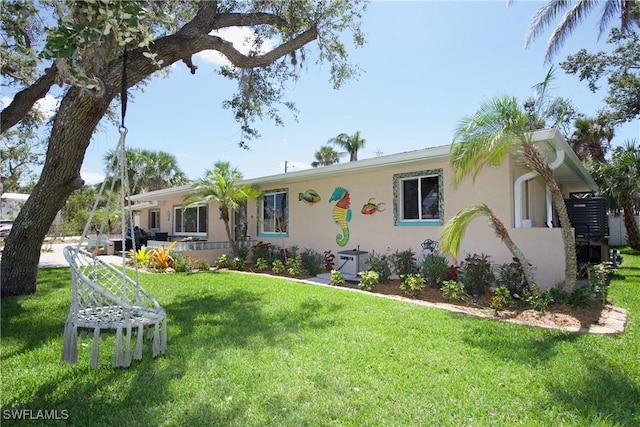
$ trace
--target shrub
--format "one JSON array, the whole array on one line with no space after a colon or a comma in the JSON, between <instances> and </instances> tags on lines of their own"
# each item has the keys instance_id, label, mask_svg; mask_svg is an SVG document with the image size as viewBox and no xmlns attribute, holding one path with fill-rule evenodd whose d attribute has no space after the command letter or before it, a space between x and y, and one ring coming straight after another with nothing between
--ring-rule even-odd
<instances>
[{"instance_id":1,"label":"shrub","mask_svg":"<svg viewBox=\"0 0 640 427\"><path fill-rule=\"evenodd\" d=\"M465 288L463 284L454 280L444 280L442 287L443 297L447 300L464 300L468 299L468 295L465 291Z\"/></svg>"},{"instance_id":2,"label":"shrub","mask_svg":"<svg viewBox=\"0 0 640 427\"><path fill-rule=\"evenodd\" d=\"M473 254L466 257L464 262L458 272L458 280L463 283L466 291L469 294L478 296L483 294L491 285L495 280L489 260L489 256L484 254Z\"/></svg>"},{"instance_id":3,"label":"shrub","mask_svg":"<svg viewBox=\"0 0 640 427\"><path fill-rule=\"evenodd\" d=\"M242 270L244 267L246 263L246 259L244 259L238 256L239 257L235 257L232 262L232 268L235 270Z\"/></svg>"},{"instance_id":4,"label":"shrub","mask_svg":"<svg viewBox=\"0 0 640 427\"><path fill-rule=\"evenodd\" d=\"M285 272L286 268L282 261L279 259L277 259L273 261L272 266L272 271L277 274L281 274Z\"/></svg>"},{"instance_id":5,"label":"shrub","mask_svg":"<svg viewBox=\"0 0 640 427\"><path fill-rule=\"evenodd\" d=\"M304 271L302 264L302 260L301 256L294 256L296 257L291 257L287 259L286 266L287 273L291 276L299 276L303 275Z\"/></svg>"},{"instance_id":6,"label":"shrub","mask_svg":"<svg viewBox=\"0 0 640 427\"><path fill-rule=\"evenodd\" d=\"M227 254L222 254L215 260L215 264L217 268L228 268L230 264L229 258Z\"/></svg>"},{"instance_id":7,"label":"shrub","mask_svg":"<svg viewBox=\"0 0 640 427\"><path fill-rule=\"evenodd\" d=\"M252 258L256 263L258 259L262 259L266 261L270 264L275 258L272 255L272 248L270 243L265 243L261 241L254 245L251 249L253 253Z\"/></svg>"},{"instance_id":8,"label":"shrub","mask_svg":"<svg viewBox=\"0 0 640 427\"><path fill-rule=\"evenodd\" d=\"M391 276L391 270L389 264L388 258L384 255L379 255L372 251L369 258L369 262L370 270L378 273L379 278L379 282L385 283L389 281Z\"/></svg>"},{"instance_id":9,"label":"shrub","mask_svg":"<svg viewBox=\"0 0 640 427\"><path fill-rule=\"evenodd\" d=\"M400 275L401 279L400 289L407 295L413 298L423 289L424 285L424 280L420 274L414 273Z\"/></svg>"},{"instance_id":10,"label":"shrub","mask_svg":"<svg viewBox=\"0 0 640 427\"><path fill-rule=\"evenodd\" d=\"M421 268L421 272L427 286L437 287L439 288L444 280L446 280L449 269L448 260L442 255L437 253L435 254L430 254L424 258Z\"/></svg>"},{"instance_id":11,"label":"shrub","mask_svg":"<svg viewBox=\"0 0 640 427\"><path fill-rule=\"evenodd\" d=\"M537 311L544 311L549 305L553 303L553 299L549 290L541 291L537 285L535 284L530 286L530 290L527 292L522 300L528 307L533 309Z\"/></svg>"},{"instance_id":12,"label":"shrub","mask_svg":"<svg viewBox=\"0 0 640 427\"><path fill-rule=\"evenodd\" d=\"M360 280L358 286L361 290L362 289L366 291L372 291L379 282L379 274L375 271L362 271L357 274L360 276Z\"/></svg>"},{"instance_id":13,"label":"shrub","mask_svg":"<svg viewBox=\"0 0 640 427\"><path fill-rule=\"evenodd\" d=\"M210 266L209 262L205 259L203 259L198 262L198 270L201 271L206 271L210 270Z\"/></svg>"},{"instance_id":14,"label":"shrub","mask_svg":"<svg viewBox=\"0 0 640 427\"><path fill-rule=\"evenodd\" d=\"M151 258L153 254L153 249L145 248L147 247L143 246L135 252L133 249L129 249L130 258L135 260L139 266L146 267L150 264Z\"/></svg>"},{"instance_id":15,"label":"shrub","mask_svg":"<svg viewBox=\"0 0 640 427\"><path fill-rule=\"evenodd\" d=\"M589 293L589 289L585 286L580 287L576 287L572 293L568 297L568 302L571 307L575 309L578 308L587 307L591 303L591 299Z\"/></svg>"},{"instance_id":16,"label":"shrub","mask_svg":"<svg viewBox=\"0 0 640 427\"><path fill-rule=\"evenodd\" d=\"M192 265L191 258L187 256L184 256L180 254L176 254L173 258L174 259L173 266L176 272L190 272L192 268L191 269Z\"/></svg>"},{"instance_id":17,"label":"shrub","mask_svg":"<svg viewBox=\"0 0 640 427\"><path fill-rule=\"evenodd\" d=\"M259 270L261 271L265 271L269 269L269 263L263 258L258 258L256 261L256 265Z\"/></svg>"},{"instance_id":18,"label":"shrub","mask_svg":"<svg viewBox=\"0 0 640 427\"><path fill-rule=\"evenodd\" d=\"M245 261L245 262L248 260L249 250L248 248L242 247L240 248L238 248L238 252L237 257Z\"/></svg>"},{"instance_id":19,"label":"shrub","mask_svg":"<svg viewBox=\"0 0 640 427\"><path fill-rule=\"evenodd\" d=\"M337 286L343 286L345 283L345 279L339 270L331 270L330 277L330 285Z\"/></svg>"},{"instance_id":20,"label":"shrub","mask_svg":"<svg viewBox=\"0 0 640 427\"><path fill-rule=\"evenodd\" d=\"M310 276L317 276L321 272L322 256L317 252L312 249L306 248L300 256L302 260L302 266Z\"/></svg>"},{"instance_id":21,"label":"shrub","mask_svg":"<svg viewBox=\"0 0 640 427\"><path fill-rule=\"evenodd\" d=\"M498 285L507 288L512 296L514 294L524 295L528 289L528 285L525 278L521 263L517 259L512 262L510 263L503 263L497 267L497 275L496 280Z\"/></svg>"},{"instance_id":22,"label":"shrub","mask_svg":"<svg viewBox=\"0 0 640 427\"><path fill-rule=\"evenodd\" d=\"M510 291L507 287L503 286L498 286L495 290L493 295L488 305L495 310L496 314L501 311L513 304L513 300L512 295Z\"/></svg>"},{"instance_id":23,"label":"shrub","mask_svg":"<svg viewBox=\"0 0 640 427\"><path fill-rule=\"evenodd\" d=\"M417 267L415 261L413 252L409 249L404 251L397 251L393 254L389 256L389 261L393 268L393 271L400 277L416 273L417 271Z\"/></svg>"},{"instance_id":24,"label":"shrub","mask_svg":"<svg viewBox=\"0 0 640 427\"><path fill-rule=\"evenodd\" d=\"M173 261L173 257L169 254L177 242L172 242L167 249L163 245L156 249L151 256L149 264L154 268L156 268L164 270L168 268L172 267Z\"/></svg>"}]
</instances>

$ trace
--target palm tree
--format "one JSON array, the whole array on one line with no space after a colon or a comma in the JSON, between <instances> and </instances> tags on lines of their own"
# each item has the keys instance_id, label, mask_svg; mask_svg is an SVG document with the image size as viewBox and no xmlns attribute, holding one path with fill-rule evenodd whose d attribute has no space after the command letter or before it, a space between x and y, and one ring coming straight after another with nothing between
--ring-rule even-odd
<instances>
[{"instance_id":1,"label":"palm tree","mask_svg":"<svg viewBox=\"0 0 640 427\"><path fill-rule=\"evenodd\" d=\"M143 167L140 177L140 185L144 187L147 191L151 191L188 184L189 180L186 175L179 167L175 156L163 151L158 151L142 150L141 152Z\"/></svg>"},{"instance_id":2,"label":"palm tree","mask_svg":"<svg viewBox=\"0 0 640 427\"><path fill-rule=\"evenodd\" d=\"M315 152L314 157L317 160L311 163L312 167L328 166L334 164L339 163L339 159L340 155L336 150L329 146L325 145Z\"/></svg>"},{"instance_id":3,"label":"palm tree","mask_svg":"<svg viewBox=\"0 0 640 427\"><path fill-rule=\"evenodd\" d=\"M194 191L187 195L183 200L183 205L187 207L204 202L208 204L215 203L219 206L220 216L225 225L225 230L232 249L234 258L238 253L238 247L235 240L232 236L230 224L231 212L237 210L241 203L258 198L261 194L260 190L250 185L239 185L238 183L243 177L242 173L236 168L231 168L229 162L219 161L215 163L213 170L206 170L205 176L194 183Z\"/></svg>"},{"instance_id":4,"label":"palm tree","mask_svg":"<svg viewBox=\"0 0 640 427\"><path fill-rule=\"evenodd\" d=\"M637 0L606 0L602 1L588 0L577 0L571 7L572 2L564 0L548 0L538 9L531 22L525 38L525 48L537 37L544 32L549 25L553 23L558 15L569 8L553 32L547 44L547 51L545 55L545 62L551 62L553 55L557 53L576 26L581 23L596 6L602 5L602 13L599 26L599 37L605 31L614 17L619 16L621 32L631 32L634 26L640 27L640 9Z\"/></svg>"},{"instance_id":5,"label":"palm tree","mask_svg":"<svg viewBox=\"0 0 640 427\"><path fill-rule=\"evenodd\" d=\"M572 291L576 286L577 265L575 241L563 195L546 158L538 146L534 144L531 124L537 122L530 117L532 110L535 117L548 117L548 108L557 104L548 98L547 89L553 77L551 70L543 82L535 86L536 94L535 108L528 111L523 108L515 97L507 96L497 97L484 102L475 114L463 118L458 124L451 149L451 160L454 170L454 182L456 186L467 174L472 173L474 178L485 165L498 166L503 162L508 153L512 152L521 157L524 165L539 174L551 192L553 203L557 211L562 233L566 263L565 270L565 280L568 290Z\"/></svg>"},{"instance_id":6,"label":"palm tree","mask_svg":"<svg viewBox=\"0 0 640 427\"><path fill-rule=\"evenodd\" d=\"M345 133L341 133L336 137L329 140L328 143L335 144L345 149L350 155L350 162L357 161L357 154L358 150L364 147L366 140L360 137L360 131L356 131L351 137Z\"/></svg>"},{"instance_id":7,"label":"palm tree","mask_svg":"<svg viewBox=\"0 0 640 427\"><path fill-rule=\"evenodd\" d=\"M443 251L451 253L454 258L457 258L461 239L464 234L469 223L472 219L479 215L485 215L489 217L489 224L493 227L496 234L505 244L514 257L521 264L526 281L530 286L535 283L532 269L530 264L523 253L510 237L506 228L502 222L492 210L485 203L480 203L462 209L450 220L445 225L441 233L441 239L440 246Z\"/></svg>"},{"instance_id":8,"label":"palm tree","mask_svg":"<svg viewBox=\"0 0 640 427\"><path fill-rule=\"evenodd\" d=\"M614 129L606 123L604 123L597 119L589 118L577 118L574 123L575 130L569 139L569 143L574 151L583 162L590 158L593 162L604 162L606 153L610 147L614 134Z\"/></svg>"},{"instance_id":9,"label":"palm tree","mask_svg":"<svg viewBox=\"0 0 640 427\"><path fill-rule=\"evenodd\" d=\"M627 233L627 241L630 247L636 250L640 250L640 231L634 217L638 209L636 200L640 200L640 147L636 146L636 141L627 141L623 147L616 147L611 156L611 161L594 164L592 172L594 177L600 188L604 189L602 195L607 198L610 210L617 211L622 211L623 219Z\"/></svg>"}]
</instances>

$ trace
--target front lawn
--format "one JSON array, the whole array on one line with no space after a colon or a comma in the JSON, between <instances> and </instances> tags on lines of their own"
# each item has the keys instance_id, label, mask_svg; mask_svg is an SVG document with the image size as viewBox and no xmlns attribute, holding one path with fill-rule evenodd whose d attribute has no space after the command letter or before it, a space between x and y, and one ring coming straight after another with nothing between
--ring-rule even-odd
<instances>
[{"instance_id":1,"label":"front lawn","mask_svg":"<svg viewBox=\"0 0 640 427\"><path fill-rule=\"evenodd\" d=\"M166 355L152 360L150 343L146 344L142 360L125 369L112 369L113 335L100 348L100 368L89 368L90 340L79 342L79 363L74 367L61 362L62 336L70 298L70 275L68 269L41 270L37 295L1 299L2 425L11 425L14 414L57 415L59 425L95 426L208 425L240 426L363 425L396 426L419 425L511 426L516 425L640 425L640 256L625 249L623 266L612 280L609 301L629 310L627 330L621 336L600 336L545 330L465 316L337 288L314 286L283 279L229 272L182 274L140 274L141 283L167 309L169 346Z\"/></svg>"}]
</instances>

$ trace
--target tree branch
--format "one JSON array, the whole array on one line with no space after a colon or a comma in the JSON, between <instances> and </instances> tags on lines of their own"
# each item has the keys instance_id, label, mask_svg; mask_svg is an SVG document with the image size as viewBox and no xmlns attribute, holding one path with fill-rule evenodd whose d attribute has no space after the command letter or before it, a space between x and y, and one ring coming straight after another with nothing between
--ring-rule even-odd
<instances>
[{"instance_id":1,"label":"tree branch","mask_svg":"<svg viewBox=\"0 0 640 427\"><path fill-rule=\"evenodd\" d=\"M22 119L38 100L44 97L49 91L51 86L55 83L55 79L57 74L57 69L54 63L50 68L46 69L45 74L41 77L33 84L27 87L16 94L10 104L2 110L0 120L0 135L18 123Z\"/></svg>"}]
</instances>

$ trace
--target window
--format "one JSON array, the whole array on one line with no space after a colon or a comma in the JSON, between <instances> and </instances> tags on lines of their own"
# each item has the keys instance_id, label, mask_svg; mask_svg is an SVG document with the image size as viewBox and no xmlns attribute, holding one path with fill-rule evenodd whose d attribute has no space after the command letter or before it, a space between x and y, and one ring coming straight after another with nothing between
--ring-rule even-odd
<instances>
[{"instance_id":1,"label":"window","mask_svg":"<svg viewBox=\"0 0 640 427\"><path fill-rule=\"evenodd\" d=\"M398 174L394 175L394 217L396 225L441 225L443 218L443 211L442 169L436 169L410 173Z\"/></svg>"},{"instance_id":2,"label":"window","mask_svg":"<svg viewBox=\"0 0 640 427\"><path fill-rule=\"evenodd\" d=\"M148 228L151 230L160 230L160 210L151 210L149 213L149 217Z\"/></svg>"},{"instance_id":3,"label":"window","mask_svg":"<svg viewBox=\"0 0 640 427\"><path fill-rule=\"evenodd\" d=\"M174 234L179 235L206 235L207 231L207 214L208 210L206 205L184 208L180 206L174 207Z\"/></svg>"},{"instance_id":4,"label":"window","mask_svg":"<svg viewBox=\"0 0 640 427\"><path fill-rule=\"evenodd\" d=\"M261 220L260 234L287 234L288 230L288 199L286 190L276 190L264 194L260 208L259 216Z\"/></svg>"}]
</instances>

